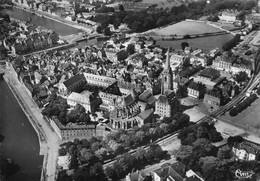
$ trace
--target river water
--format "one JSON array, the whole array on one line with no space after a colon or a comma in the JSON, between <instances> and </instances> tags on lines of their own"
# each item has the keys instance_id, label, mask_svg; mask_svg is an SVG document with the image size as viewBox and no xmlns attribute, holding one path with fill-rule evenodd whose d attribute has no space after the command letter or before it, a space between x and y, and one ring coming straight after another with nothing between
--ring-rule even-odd
<instances>
[{"instance_id":1,"label":"river water","mask_svg":"<svg viewBox=\"0 0 260 181\"><path fill-rule=\"evenodd\" d=\"M37 26L43 26L49 29L51 29L58 33L59 35L64 36L77 33L81 31L81 30L66 25L52 20L47 18L44 18L35 14L32 14L24 10L19 9L15 8L10 8L2 10L2 12L9 14L10 17L21 20L25 20L27 21L30 17L32 20L32 24L36 25Z\"/></svg>"},{"instance_id":2,"label":"river water","mask_svg":"<svg viewBox=\"0 0 260 181\"><path fill-rule=\"evenodd\" d=\"M4 80L0 80L0 133L4 135L5 138L2 144L1 151L7 158L12 158L14 162L20 166L20 171L8 178L8 181L39 181L40 179L43 160L43 156L39 156L39 144L37 135L18 103L8 86Z\"/></svg>"}]
</instances>

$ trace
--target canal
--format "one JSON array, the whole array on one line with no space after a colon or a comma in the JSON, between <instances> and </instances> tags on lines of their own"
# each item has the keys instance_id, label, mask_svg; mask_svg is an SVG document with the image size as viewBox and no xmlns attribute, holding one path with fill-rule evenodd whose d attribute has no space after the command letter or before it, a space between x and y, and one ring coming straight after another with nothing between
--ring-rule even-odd
<instances>
[{"instance_id":1,"label":"canal","mask_svg":"<svg viewBox=\"0 0 260 181\"><path fill-rule=\"evenodd\" d=\"M8 181L39 181L40 179L43 160L43 156L39 156L39 144L37 135L27 118L8 86L4 80L0 80L0 113L1 117L0 122L0 133L4 135L5 139L2 144L1 151L7 158L12 158L13 161L20 166L20 171L8 178Z\"/></svg>"},{"instance_id":2,"label":"canal","mask_svg":"<svg viewBox=\"0 0 260 181\"><path fill-rule=\"evenodd\" d=\"M9 14L10 17L13 18L21 20L25 20L27 21L30 17L32 20L32 24L36 25L37 26L43 26L49 29L51 29L58 33L59 35L64 36L81 32L81 30L66 25L50 19L46 18L44 18L35 14L32 14L24 10L18 9L14 7L12 8L10 8L2 10L1 12Z\"/></svg>"}]
</instances>

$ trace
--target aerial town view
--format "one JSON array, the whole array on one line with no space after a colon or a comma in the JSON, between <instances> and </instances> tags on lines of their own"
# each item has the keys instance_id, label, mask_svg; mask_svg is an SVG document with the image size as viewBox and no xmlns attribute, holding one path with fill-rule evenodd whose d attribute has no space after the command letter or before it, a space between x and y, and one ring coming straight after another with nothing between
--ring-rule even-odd
<instances>
[{"instance_id":1,"label":"aerial town view","mask_svg":"<svg viewBox=\"0 0 260 181\"><path fill-rule=\"evenodd\" d=\"M0 0L0 181L260 181L260 0Z\"/></svg>"}]
</instances>

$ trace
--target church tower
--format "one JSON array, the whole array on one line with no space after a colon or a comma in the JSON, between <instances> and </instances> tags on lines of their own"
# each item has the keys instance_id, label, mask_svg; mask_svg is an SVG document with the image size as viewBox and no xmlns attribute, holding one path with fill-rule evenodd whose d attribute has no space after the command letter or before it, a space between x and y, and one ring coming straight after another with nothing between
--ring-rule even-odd
<instances>
[{"instance_id":1,"label":"church tower","mask_svg":"<svg viewBox=\"0 0 260 181\"><path fill-rule=\"evenodd\" d=\"M166 92L169 90L173 90L173 73L171 68L170 65L169 49L167 50L166 61L165 66L163 72L162 72L161 89L161 93L164 95L166 95Z\"/></svg>"}]
</instances>

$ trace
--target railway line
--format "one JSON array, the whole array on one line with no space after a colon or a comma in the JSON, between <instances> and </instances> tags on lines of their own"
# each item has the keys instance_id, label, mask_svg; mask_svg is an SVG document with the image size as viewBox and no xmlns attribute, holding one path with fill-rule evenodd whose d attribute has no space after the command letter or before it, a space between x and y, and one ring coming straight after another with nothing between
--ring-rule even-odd
<instances>
[{"instance_id":1,"label":"railway line","mask_svg":"<svg viewBox=\"0 0 260 181\"><path fill-rule=\"evenodd\" d=\"M249 89L253 89L259 82L260 78L260 74L253 76L246 87L241 91L241 93L225 105L221 107L217 110L206 116L197 121L196 124L198 124L202 122L209 122L213 120L215 118L221 115L232 108L232 107L236 105L244 99L246 98L246 93ZM153 142L161 146L173 140L177 139L177 134L178 136L179 131L176 131L176 132L169 134ZM114 158L114 159L107 160L103 165L104 168L113 164L117 159L118 158ZM132 150L128 151L128 153L133 154L131 155L135 154L137 149ZM144 145L146 146L140 146L146 150L150 146Z\"/></svg>"}]
</instances>

